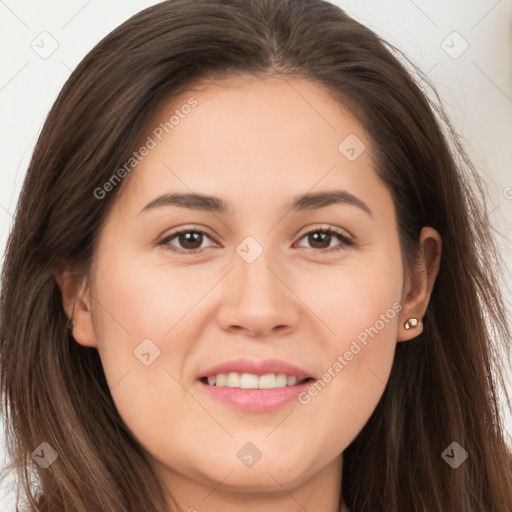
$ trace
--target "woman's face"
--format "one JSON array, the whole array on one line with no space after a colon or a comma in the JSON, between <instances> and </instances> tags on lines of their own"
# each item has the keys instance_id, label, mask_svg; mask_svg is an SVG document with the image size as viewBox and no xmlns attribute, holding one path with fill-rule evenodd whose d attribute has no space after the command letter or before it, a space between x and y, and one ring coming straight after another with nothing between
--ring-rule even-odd
<instances>
[{"instance_id":1,"label":"woman's face","mask_svg":"<svg viewBox=\"0 0 512 512\"><path fill-rule=\"evenodd\" d=\"M255 81L232 79L189 90L161 108L141 142L142 149L104 226L93 264L91 295L75 319L75 338L82 344L97 347L116 406L125 423L169 481L195 481L211 490L222 481L223 489L270 490L278 484L289 490L321 474L340 476L343 451L361 430L377 405L389 377L396 343L417 336L422 326L405 332L402 323L415 313L404 299L410 289L404 279L392 197L374 170L370 141L359 123L316 85L303 80L275 78Z\"/></svg>"}]
</instances>

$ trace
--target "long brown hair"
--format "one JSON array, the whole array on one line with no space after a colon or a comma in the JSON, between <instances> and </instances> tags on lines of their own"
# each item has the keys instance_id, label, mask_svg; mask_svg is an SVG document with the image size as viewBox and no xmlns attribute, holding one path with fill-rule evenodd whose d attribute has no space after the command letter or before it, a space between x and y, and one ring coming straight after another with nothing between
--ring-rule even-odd
<instances>
[{"instance_id":1,"label":"long brown hair","mask_svg":"<svg viewBox=\"0 0 512 512\"><path fill-rule=\"evenodd\" d=\"M508 399L502 366L511 335L499 286L501 266L486 211L483 185L425 76L414 78L407 70L407 59L396 49L332 4L318 0L169 0L139 12L103 39L83 60L69 78L49 114L35 148L19 201L3 267L1 298L1 390L12 466L33 510L43 512L168 512L165 493L137 440L133 438L116 411L97 350L80 346L70 335L54 270L63 262L73 266L78 276L87 275L100 228L123 183L99 200L95 194L130 157L155 110L167 99L204 79L239 75L301 77L318 83L357 117L370 136L376 154L376 170L390 189L394 202L405 271L413 269L421 226L432 226L443 238L442 262L421 333L416 340L397 344L394 363L384 394L368 422L344 453L342 495L351 511L512 511L512 457L506 443L499 402L500 391ZM467 460L454 470L440 455L454 441L469 453ZM59 456L48 469L38 466L30 454L45 441Z\"/></svg>"}]
</instances>

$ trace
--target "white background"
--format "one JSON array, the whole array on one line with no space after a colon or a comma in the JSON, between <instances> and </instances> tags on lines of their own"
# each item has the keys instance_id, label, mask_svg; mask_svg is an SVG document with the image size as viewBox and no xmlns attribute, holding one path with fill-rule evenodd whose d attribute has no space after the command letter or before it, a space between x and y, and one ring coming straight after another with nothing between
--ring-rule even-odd
<instances>
[{"instance_id":1,"label":"white background","mask_svg":"<svg viewBox=\"0 0 512 512\"><path fill-rule=\"evenodd\" d=\"M512 170L512 0L340 0L335 3L405 52L434 82L454 123L487 183L490 209L494 225L503 236L499 239L508 268L512 267ZM46 116L59 91L76 65L100 39L133 14L158 1L128 0L116 2L112 0L48 0L40 3L35 0L0 0L0 151L1 159L0 182L0 250L3 254L16 203L33 148ZM13 484L6 481L0 488L0 510L14 510L12 503ZM508 435L512 434L512 418L506 412ZM510 286L510 273L503 277L503 285ZM49 57L43 53L53 49L52 45L57 48ZM510 310L511 294L508 288L507 295Z\"/></svg>"}]
</instances>

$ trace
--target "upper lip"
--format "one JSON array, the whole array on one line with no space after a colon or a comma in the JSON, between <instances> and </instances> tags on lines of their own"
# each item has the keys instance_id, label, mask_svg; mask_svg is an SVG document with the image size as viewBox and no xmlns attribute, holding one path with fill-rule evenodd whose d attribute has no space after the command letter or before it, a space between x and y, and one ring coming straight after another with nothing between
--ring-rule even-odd
<instances>
[{"instance_id":1,"label":"upper lip","mask_svg":"<svg viewBox=\"0 0 512 512\"><path fill-rule=\"evenodd\" d=\"M215 376L222 373L224 374L232 372L243 373L251 373L259 376L272 373L279 374L285 374L288 376L294 376L299 380L309 378L314 378L310 374L298 367L285 361L276 359L267 359L258 361L242 358L227 361L210 368L200 375L199 378Z\"/></svg>"}]
</instances>

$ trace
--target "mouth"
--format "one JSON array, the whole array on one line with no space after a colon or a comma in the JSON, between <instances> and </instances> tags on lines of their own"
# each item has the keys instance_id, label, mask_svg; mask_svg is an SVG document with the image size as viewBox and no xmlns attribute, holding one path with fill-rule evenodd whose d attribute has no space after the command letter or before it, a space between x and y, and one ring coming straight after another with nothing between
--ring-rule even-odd
<instances>
[{"instance_id":1,"label":"mouth","mask_svg":"<svg viewBox=\"0 0 512 512\"><path fill-rule=\"evenodd\" d=\"M305 383L314 381L313 377L299 379L294 375L288 375L284 373L271 373L260 375L249 373L230 372L228 373L221 373L207 377L205 376L199 379L203 384L214 387L223 387L245 389L274 389L295 386L299 386Z\"/></svg>"},{"instance_id":2,"label":"mouth","mask_svg":"<svg viewBox=\"0 0 512 512\"><path fill-rule=\"evenodd\" d=\"M196 383L199 389L215 401L239 410L262 413L276 410L297 401L299 394L307 389L311 383L316 381L317 379L298 367L281 360L272 359L261 361L255 361L243 358L221 364L207 370L198 376Z\"/></svg>"}]
</instances>

